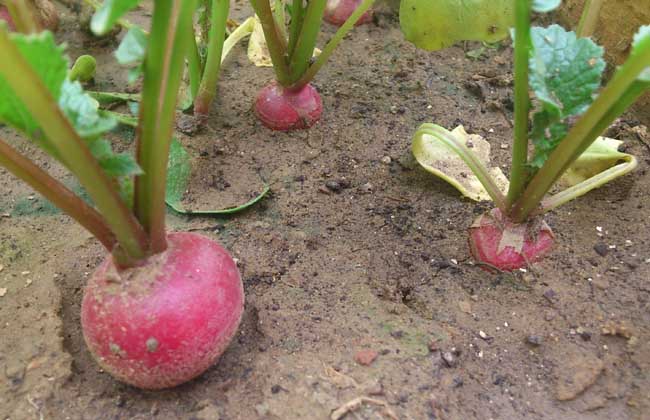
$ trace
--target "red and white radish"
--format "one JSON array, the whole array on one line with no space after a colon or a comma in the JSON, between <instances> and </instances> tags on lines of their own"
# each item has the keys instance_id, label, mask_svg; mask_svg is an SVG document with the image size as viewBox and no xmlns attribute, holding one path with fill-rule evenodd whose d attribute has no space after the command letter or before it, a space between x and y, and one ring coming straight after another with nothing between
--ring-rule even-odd
<instances>
[{"instance_id":1,"label":"red and white radish","mask_svg":"<svg viewBox=\"0 0 650 420\"><path fill-rule=\"evenodd\" d=\"M13 20L6 6L0 5L0 19L1 21L5 21L7 23L8 27L11 31L15 31L15 26L13 22Z\"/></svg>"},{"instance_id":2,"label":"red and white radish","mask_svg":"<svg viewBox=\"0 0 650 420\"><path fill-rule=\"evenodd\" d=\"M137 267L119 271L110 255L97 269L86 286L82 304L81 318L84 338L91 353L103 369L122 381L144 389L158 389L172 387L198 376L211 366L223 352L235 333L242 317L244 298L242 283L235 262L221 246L206 237L190 233L170 233L168 237L168 250L147 259Z\"/></svg>"},{"instance_id":3,"label":"red and white radish","mask_svg":"<svg viewBox=\"0 0 650 420\"><path fill-rule=\"evenodd\" d=\"M542 219L534 219L526 223L516 224L505 217L499 209L493 209L488 213L480 216L469 229L469 240L471 253L475 260L486 264L487 268L493 267L503 271L511 271L526 267L530 264L540 260L548 254L554 245L554 236L549 226Z\"/></svg>"},{"instance_id":4,"label":"red and white radish","mask_svg":"<svg viewBox=\"0 0 650 420\"><path fill-rule=\"evenodd\" d=\"M324 19L331 24L341 27L350 16L359 6L363 0L328 0L324 12ZM363 14L355 24L355 26L371 22L372 20L372 10L368 10Z\"/></svg>"},{"instance_id":5,"label":"red and white radish","mask_svg":"<svg viewBox=\"0 0 650 420\"><path fill-rule=\"evenodd\" d=\"M296 91L289 90L274 82L261 90L257 97L254 107L255 113L264 125L274 130L283 131L298 129L305 129L311 127L320 119L322 112L322 101L318 92L312 85L308 84Z\"/></svg>"}]
</instances>

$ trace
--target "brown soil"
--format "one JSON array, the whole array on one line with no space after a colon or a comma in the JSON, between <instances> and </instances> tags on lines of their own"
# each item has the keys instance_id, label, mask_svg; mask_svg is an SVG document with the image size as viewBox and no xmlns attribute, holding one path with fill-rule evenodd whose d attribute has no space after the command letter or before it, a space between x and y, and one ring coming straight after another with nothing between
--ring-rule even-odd
<instances>
[{"instance_id":1,"label":"brown soil","mask_svg":"<svg viewBox=\"0 0 650 420\"><path fill-rule=\"evenodd\" d=\"M473 264L468 252L466 231L475 217L490 206L463 200L453 188L415 166L408 150L416 126L428 120L452 128L459 124L491 141L497 164L506 165L512 135L510 101L510 49L488 50L480 60L469 60L460 46L437 54L418 51L402 40L395 17L379 11L375 24L359 27L348 37L315 82L324 99L324 120L307 132L273 133L256 121L250 107L256 92L273 77L271 70L251 67L241 46L226 62L208 128L202 133L180 138L194 158L188 204L224 206L244 200L268 182L273 194L248 211L226 219L169 216L170 229L198 231L223 243L239 261L248 301L240 331L218 364L191 383L163 392L145 392L119 383L100 370L85 347L80 330L79 313L83 285L104 254L99 244L65 216L57 214L3 170L0 181L0 261L0 289L8 289L0 299L0 400L0 419L325 419L347 403L366 396L346 418L443 419L647 419L650 383L650 250L649 149L626 129L615 130L641 162L638 171L551 213L547 218L559 242L552 256L525 273L490 275ZM109 56L116 42L97 42L82 34L69 11L63 17L59 37L68 43L70 56L89 53L99 56L98 88L124 90L124 74ZM232 6L237 19L250 13L242 0ZM336 181L341 189L336 193L325 188L328 181ZM37 159L62 173L41 154ZM324 39L334 31L326 26Z\"/></svg>"}]
</instances>

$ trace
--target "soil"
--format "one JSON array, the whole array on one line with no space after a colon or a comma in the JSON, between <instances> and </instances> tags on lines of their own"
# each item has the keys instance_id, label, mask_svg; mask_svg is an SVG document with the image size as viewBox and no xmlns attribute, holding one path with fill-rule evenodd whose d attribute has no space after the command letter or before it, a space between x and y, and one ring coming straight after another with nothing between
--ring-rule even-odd
<instances>
[{"instance_id":1,"label":"soil","mask_svg":"<svg viewBox=\"0 0 650 420\"><path fill-rule=\"evenodd\" d=\"M81 336L79 315L83 285L105 255L98 242L4 171L0 171L0 399L0 419L319 419L334 418L465 419L643 419L650 410L650 260L649 139L629 115L609 133L626 141L627 150L640 158L637 171L554 211L546 218L558 238L553 254L525 272L489 275L470 260L466 229L490 204L465 201L453 188L415 166L408 150L413 132L422 122L435 122L450 129L460 124L491 141L494 161L506 168L512 134L510 48L488 49L476 60L465 56L479 44L468 44L437 53L420 52L403 40L394 16L379 8L374 23L355 28L314 81L324 100L323 120L308 131L275 134L257 122L250 107L258 90L273 79L272 70L252 67L240 45L225 62L218 95L206 129L192 136L178 135L193 157L193 176L185 201L188 207L222 207L243 202L268 182L273 193L248 211L226 218L190 217L169 213L170 229L199 232L221 242L238 259L247 298L240 332L217 364L191 383L166 391L146 392L121 384L100 370L88 352ZM124 90L126 75L111 59L116 40L96 41L81 31L73 13L63 7L58 38L66 41L71 58L89 52L99 59L96 89ZM2 128L3 136L64 178L61 168ZM250 14L246 2L237 0L231 10L238 20ZM131 19L146 20L147 12L139 9ZM333 35L334 28L325 26L323 40Z\"/></svg>"}]
</instances>

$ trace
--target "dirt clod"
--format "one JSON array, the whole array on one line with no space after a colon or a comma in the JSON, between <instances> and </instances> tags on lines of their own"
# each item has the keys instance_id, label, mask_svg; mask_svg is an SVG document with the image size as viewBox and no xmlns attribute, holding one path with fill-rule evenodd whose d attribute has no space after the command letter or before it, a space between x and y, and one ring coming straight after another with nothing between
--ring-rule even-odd
<instances>
[{"instance_id":1,"label":"dirt clod","mask_svg":"<svg viewBox=\"0 0 650 420\"><path fill-rule=\"evenodd\" d=\"M368 366L376 360L378 356L378 352L374 350L368 349L359 350L355 355L354 359L357 363L363 366Z\"/></svg>"}]
</instances>

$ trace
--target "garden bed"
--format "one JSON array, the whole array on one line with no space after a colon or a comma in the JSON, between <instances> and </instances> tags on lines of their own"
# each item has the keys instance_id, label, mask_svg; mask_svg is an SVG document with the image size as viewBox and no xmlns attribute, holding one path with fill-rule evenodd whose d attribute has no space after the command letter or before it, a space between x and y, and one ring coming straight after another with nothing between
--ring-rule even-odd
<instances>
[{"instance_id":1,"label":"garden bed","mask_svg":"<svg viewBox=\"0 0 650 420\"><path fill-rule=\"evenodd\" d=\"M245 201L268 183L273 193L246 212L227 218L169 216L171 229L200 232L222 242L238 260L246 292L246 309L239 333L218 364L194 381L168 391L146 392L119 383L98 368L83 342L79 317L82 286L104 255L101 246L72 221L58 213L4 171L0 171L0 291L1 343L0 418L19 418L222 419L321 419L359 397L369 397L355 413L360 418L448 418L641 419L650 409L648 370L650 366L650 201L647 192L650 187L650 137L630 114L611 130L641 162L636 172L551 213L547 220L559 235L553 255L525 273L489 274L473 264L468 252L466 228L488 206L461 199L456 190L418 168L409 152L411 137L418 124L433 121L450 129L460 124L491 141L495 163L507 164L511 137L511 48L485 49L476 60L465 55L481 46L473 43L436 53L420 51L404 41L393 14L379 10L375 23L355 28L315 80L324 102L323 120L307 132L275 133L261 126L250 109L256 92L273 78L272 70L251 66L244 48L238 45L224 64L218 97L204 132L179 138L193 157L193 177L184 201L191 207L224 207ZM126 77L111 56L117 41L99 42L79 31L76 16L65 8L58 39L67 41L71 57L90 52L98 58L97 88L123 91ZM236 1L231 10L238 21L251 14L245 1ZM147 18L142 9L132 17L136 22ZM323 40L334 33L327 25Z\"/></svg>"}]
</instances>

